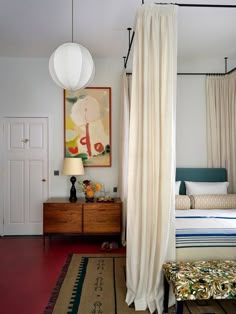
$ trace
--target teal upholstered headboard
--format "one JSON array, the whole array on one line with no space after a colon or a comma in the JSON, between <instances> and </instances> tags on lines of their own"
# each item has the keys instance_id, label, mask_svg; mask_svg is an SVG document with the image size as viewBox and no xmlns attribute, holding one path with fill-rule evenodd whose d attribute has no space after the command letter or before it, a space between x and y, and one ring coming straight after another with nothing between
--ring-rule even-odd
<instances>
[{"instance_id":1,"label":"teal upholstered headboard","mask_svg":"<svg viewBox=\"0 0 236 314\"><path fill-rule=\"evenodd\" d=\"M222 182L227 181L227 172L225 168L176 168L176 181L182 181L181 183L180 190L180 194L186 194L186 192L185 185L183 181L205 182Z\"/></svg>"}]
</instances>

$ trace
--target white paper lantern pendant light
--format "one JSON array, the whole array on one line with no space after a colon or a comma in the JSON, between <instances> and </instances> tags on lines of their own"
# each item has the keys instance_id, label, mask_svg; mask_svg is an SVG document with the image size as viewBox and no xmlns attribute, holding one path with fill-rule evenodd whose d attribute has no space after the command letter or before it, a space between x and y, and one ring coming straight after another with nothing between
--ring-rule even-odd
<instances>
[{"instance_id":1,"label":"white paper lantern pendant light","mask_svg":"<svg viewBox=\"0 0 236 314\"><path fill-rule=\"evenodd\" d=\"M57 85L64 89L71 90L77 90L83 88L87 86L91 83L94 78L95 72L95 68L93 60L91 55L89 51L83 46L77 43L73 43L73 0L72 1L72 42L65 43L59 46L52 54L49 60L49 71L53 79Z\"/></svg>"}]
</instances>

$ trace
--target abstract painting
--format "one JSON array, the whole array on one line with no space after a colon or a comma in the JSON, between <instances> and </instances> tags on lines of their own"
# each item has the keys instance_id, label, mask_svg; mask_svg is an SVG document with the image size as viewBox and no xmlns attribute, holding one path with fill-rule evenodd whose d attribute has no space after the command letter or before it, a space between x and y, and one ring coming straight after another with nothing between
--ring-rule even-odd
<instances>
[{"instance_id":1,"label":"abstract painting","mask_svg":"<svg viewBox=\"0 0 236 314\"><path fill-rule=\"evenodd\" d=\"M84 166L97 167L111 167L111 87L89 87L87 88L74 91L64 90L64 130L65 152L65 157L77 158L79 157L83 159Z\"/></svg>"}]
</instances>

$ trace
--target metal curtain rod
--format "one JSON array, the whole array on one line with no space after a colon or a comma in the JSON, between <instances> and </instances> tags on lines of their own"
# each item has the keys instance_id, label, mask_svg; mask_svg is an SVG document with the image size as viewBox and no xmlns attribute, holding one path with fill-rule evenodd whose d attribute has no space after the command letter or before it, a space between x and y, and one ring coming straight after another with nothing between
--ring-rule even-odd
<instances>
[{"instance_id":1,"label":"metal curtain rod","mask_svg":"<svg viewBox=\"0 0 236 314\"><path fill-rule=\"evenodd\" d=\"M183 73L185 72L181 73L181 72L177 73L177 75L200 75L198 76L205 75L215 75L222 76L230 74L236 70L236 67L231 70L227 72L223 73L208 73L198 72L194 73L193 71L193 73L189 72ZM131 72L127 72L126 75L132 75L132 73Z\"/></svg>"},{"instance_id":2,"label":"metal curtain rod","mask_svg":"<svg viewBox=\"0 0 236 314\"><path fill-rule=\"evenodd\" d=\"M167 5L172 4L170 5L175 5L183 7L202 7L219 8L236 8L236 5L226 5L210 4L196 4L174 3L156 3L154 4L161 5Z\"/></svg>"},{"instance_id":3,"label":"metal curtain rod","mask_svg":"<svg viewBox=\"0 0 236 314\"><path fill-rule=\"evenodd\" d=\"M227 61L228 57L223 58L225 59L225 73L177 73L177 75L217 75L221 76L222 74L222 76L230 74L236 70L236 67L235 67L229 71L227 71Z\"/></svg>"},{"instance_id":4,"label":"metal curtain rod","mask_svg":"<svg viewBox=\"0 0 236 314\"><path fill-rule=\"evenodd\" d=\"M227 74L229 73L210 73L198 72L194 73L193 71L193 73L189 72L183 73L185 72L180 72L176 74L179 75L186 75L184 76L191 75L200 75L198 76L213 75L222 76Z\"/></svg>"},{"instance_id":5,"label":"metal curtain rod","mask_svg":"<svg viewBox=\"0 0 236 314\"><path fill-rule=\"evenodd\" d=\"M236 67L226 73L224 74L230 74L236 70Z\"/></svg>"},{"instance_id":6,"label":"metal curtain rod","mask_svg":"<svg viewBox=\"0 0 236 314\"><path fill-rule=\"evenodd\" d=\"M185 72L181 73L182 72L176 74L179 75L186 75L184 76L191 75L197 75L201 76L208 75L222 75L229 74L227 73L206 73L200 72L196 73L192 72L194 73L189 72L183 73ZM127 72L126 75L132 75L132 72ZM232 70L228 73L230 73L232 71L234 70Z\"/></svg>"},{"instance_id":7,"label":"metal curtain rod","mask_svg":"<svg viewBox=\"0 0 236 314\"><path fill-rule=\"evenodd\" d=\"M130 53L134 37L135 32L133 30L132 36L130 41L129 39L129 46L127 55L125 59L123 60L125 60L124 65L125 69L127 66L128 60Z\"/></svg>"}]
</instances>

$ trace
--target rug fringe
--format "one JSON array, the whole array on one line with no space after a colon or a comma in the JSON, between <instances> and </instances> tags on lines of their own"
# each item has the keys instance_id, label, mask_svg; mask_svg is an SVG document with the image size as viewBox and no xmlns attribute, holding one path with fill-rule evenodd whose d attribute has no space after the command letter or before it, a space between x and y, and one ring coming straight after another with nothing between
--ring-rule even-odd
<instances>
[{"instance_id":1,"label":"rug fringe","mask_svg":"<svg viewBox=\"0 0 236 314\"><path fill-rule=\"evenodd\" d=\"M47 305L44 310L43 314L51 314L53 310L57 299L62 285L68 270L73 254L73 253L69 254L68 255L66 261L63 267L62 268L60 275L52 292Z\"/></svg>"}]
</instances>

